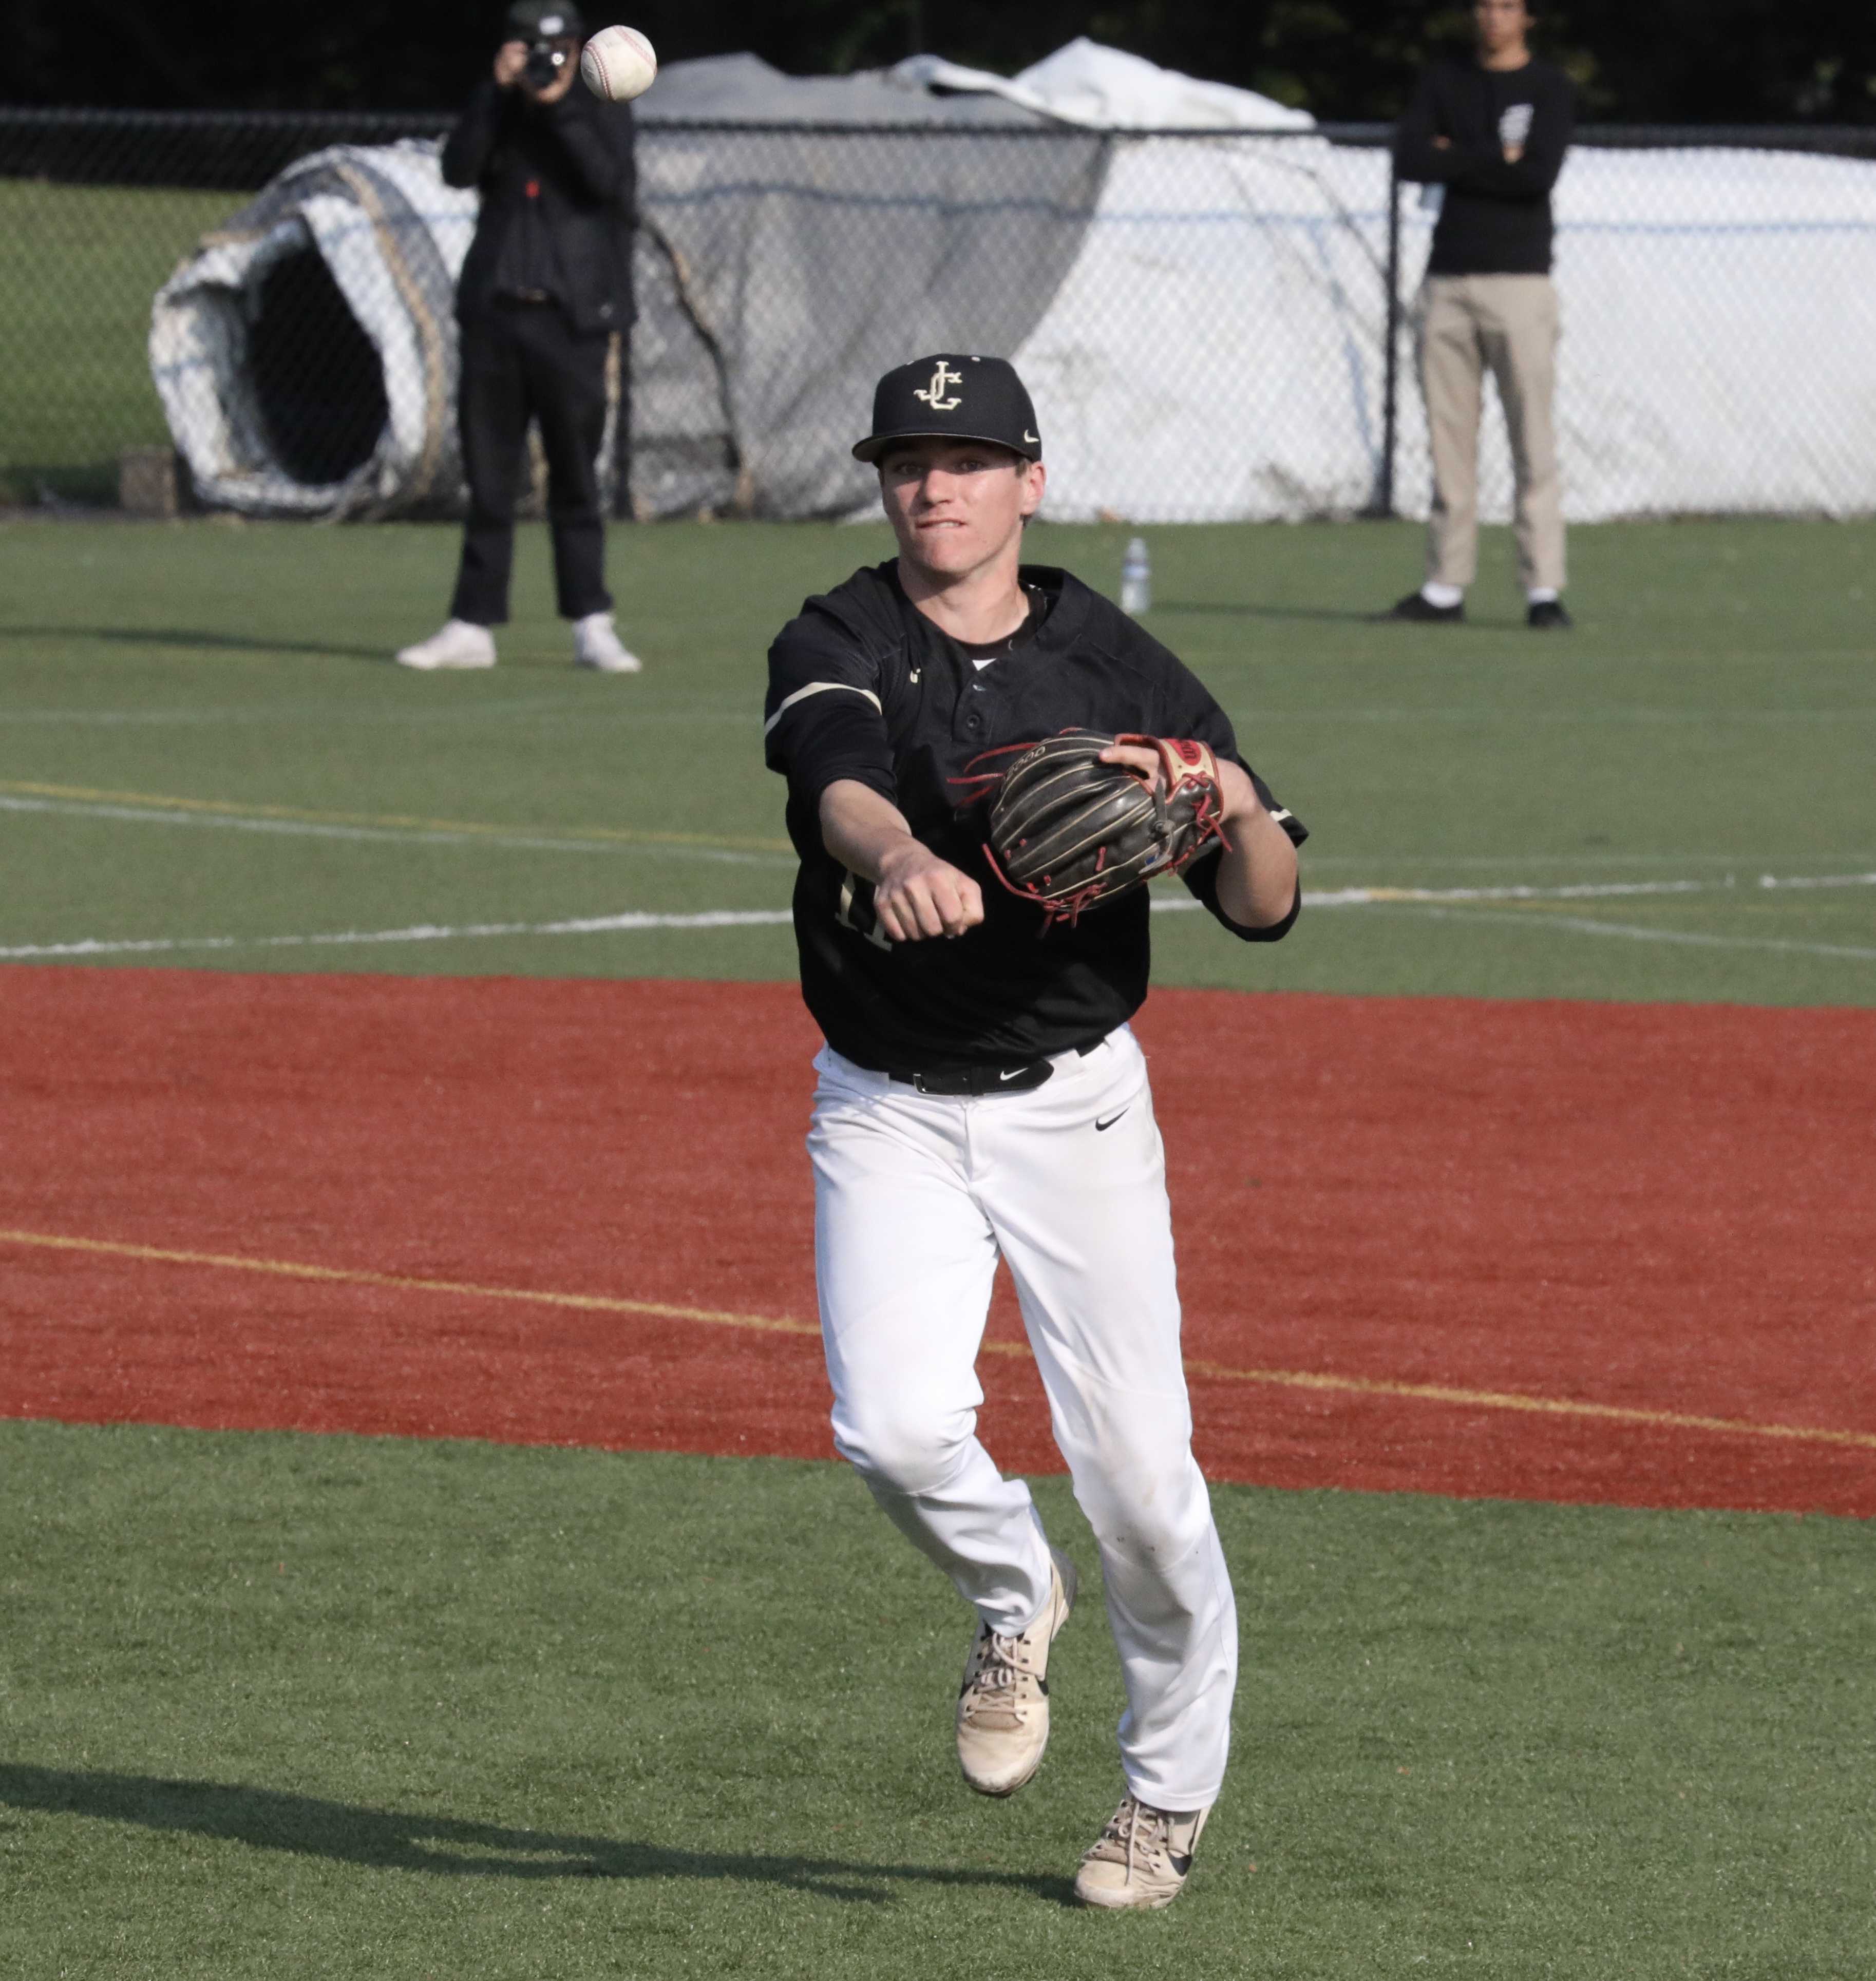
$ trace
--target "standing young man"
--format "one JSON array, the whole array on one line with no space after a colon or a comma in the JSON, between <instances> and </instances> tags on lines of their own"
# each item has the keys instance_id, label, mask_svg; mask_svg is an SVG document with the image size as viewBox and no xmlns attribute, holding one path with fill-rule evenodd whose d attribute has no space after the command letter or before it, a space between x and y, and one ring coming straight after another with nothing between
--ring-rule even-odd
<instances>
[{"instance_id":1,"label":"standing young man","mask_svg":"<svg viewBox=\"0 0 1876 1981\"><path fill-rule=\"evenodd\" d=\"M530 420L538 421L548 471L548 508L558 612L573 624L575 664L611 673L638 672L641 664L619 641L604 579L605 528L597 461L605 428L608 350L632 321L631 246L635 192L634 132L630 105L602 102L577 82L584 28L578 11L565 0L516 0L507 15L507 36L443 148L444 180L480 192L477 228L458 280L455 309L460 328L459 431L470 507L450 617L437 634L396 654L399 664L423 671L491 668L498 658L492 628L508 619L515 507Z\"/></svg>"},{"instance_id":2,"label":"standing young man","mask_svg":"<svg viewBox=\"0 0 1876 1981\"><path fill-rule=\"evenodd\" d=\"M1148 897L1142 889L1045 931L1041 911L996 884L954 782L982 751L1075 727L1204 741L1218 757L1228 844L1186 869L1185 884L1228 931L1251 941L1287 934L1301 903L1295 845L1305 835L1238 756L1229 721L1195 676L1115 607L1064 571L1020 563L1023 529L1045 491L1039 428L1027 391L1005 361L942 353L887 374L856 456L875 464L899 554L807 604L771 648L765 726L768 762L788 779L788 826L801 861L793 908L805 1000L825 1036L809 1144L815 1178L817 1272L836 1443L898 1527L946 1573L978 1617L956 1714L957 1751L968 1784L988 1796L1011 1794L1035 1774L1048 1739L1049 1646L1075 1600L1075 1567L1049 1546L1026 1487L1002 1477L975 1434L978 1351L998 1257L1008 1263L1078 1500L1096 1536L1128 1703L1119 1730L1125 1796L1078 1871L1078 1896L1105 1908L1161 1907L1178 1895L1225 1773L1236 1659L1235 1610L1204 1481L1192 1456L1162 1149L1131 1017L1148 988ZM1153 753L1118 744L1108 756L1155 777Z\"/></svg>"},{"instance_id":3,"label":"standing young man","mask_svg":"<svg viewBox=\"0 0 1876 1981\"><path fill-rule=\"evenodd\" d=\"M1465 591L1476 575L1478 444L1483 371L1492 371L1506 420L1514 468L1518 574L1531 629L1565 629L1572 623L1564 606L1564 532L1552 415L1559 312L1551 275L1553 229L1550 198L1574 125L1572 86L1561 69L1531 57L1527 40L1532 17L1525 0L1474 0L1475 57L1469 62L1439 61L1426 70L1398 130L1394 154L1400 178L1444 186L1416 327L1434 470L1425 583L1395 604L1387 618L1431 623L1461 621Z\"/></svg>"}]
</instances>

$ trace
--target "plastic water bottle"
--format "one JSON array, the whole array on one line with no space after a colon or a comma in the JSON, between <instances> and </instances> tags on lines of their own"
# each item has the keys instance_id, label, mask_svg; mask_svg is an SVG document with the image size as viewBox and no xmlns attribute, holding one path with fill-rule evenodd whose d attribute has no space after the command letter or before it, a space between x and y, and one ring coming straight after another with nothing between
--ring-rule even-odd
<instances>
[{"instance_id":1,"label":"plastic water bottle","mask_svg":"<svg viewBox=\"0 0 1876 1981\"><path fill-rule=\"evenodd\" d=\"M1151 609L1151 567L1146 540L1137 536L1128 541L1122 563L1120 604L1124 611L1135 617Z\"/></svg>"}]
</instances>

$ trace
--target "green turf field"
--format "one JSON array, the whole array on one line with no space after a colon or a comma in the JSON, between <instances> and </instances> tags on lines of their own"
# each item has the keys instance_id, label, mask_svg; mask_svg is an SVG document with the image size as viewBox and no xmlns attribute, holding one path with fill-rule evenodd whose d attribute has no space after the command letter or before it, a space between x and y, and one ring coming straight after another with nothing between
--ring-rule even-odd
<instances>
[{"instance_id":1,"label":"green turf field","mask_svg":"<svg viewBox=\"0 0 1876 1981\"><path fill-rule=\"evenodd\" d=\"M717 1976L988 1981L1379 1976L1864 1977L1876 1961L1876 1680L1868 1652L1872 1560L1861 1523L1222 1490L1216 1497L1246 1627L1234 1776L1185 1896L1166 1915L1115 1919L1068 1904L1068 1873L1118 1793L1111 1746L1119 1683L1096 1601L1065 1633L1051 1669L1056 1734L1042 1776L1011 1804L985 1804L956 1780L948 1720L965 1636L957 1604L844 1472L829 1467L378 1441L0 1424L0 1546L7 1626L0 1643L0 1970L25 1976L537 1977ZM1041 1486L1048 1517L1086 1568L1094 1551L1059 1481Z\"/></svg>"},{"instance_id":2,"label":"green turf field","mask_svg":"<svg viewBox=\"0 0 1876 1981\"><path fill-rule=\"evenodd\" d=\"M516 621L491 674L415 678L385 664L391 648L434 629L446 601L458 538L452 528L18 523L0 526L0 814L11 857L0 951L235 967L786 977L788 932L775 924L538 934L569 921L785 908L791 864L780 841L781 785L760 767L758 714L767 640L802 597L885 551L883 529L669 524L615 531L611 566L626 634L650 664L632 680L576 675L549 608L541 530L524 531ZM1876 640L1869 631L1876 524L1718 522L1578 529L1572 537L1576 633L1549 638L1523 630L1502 532L1491 533L1472 624L1461 629L1371 626L1363 618L1413 581L1419 533L1407 524L1151 531L1158 604L1148 623L1210 681L1278 791L1312 826L1305 881L1318 897L1368 891L1361 903L1319 904L1283 946L1249 951L1221 939L1201 915L1168 913L1155 923L1160 982L1343 990L1867 1004L1876 997ZM1031 554L1115 584L1124 531L1041 526Z\"/></svg>"},{"instance_id":3,"label":"green turf field","mask_svg":"<svg viewBox=\"0 0 1876 1981\"><path fill-rule=\"evenodd\" d=\"M1235 1976L1862 1977L1874 1961L1869 1530L1854 1523L1220 1490L1216 1497L1245 1620L1238 1765L1187 1896L1155 1919L1091 1918L1065 1903L1073 1863L1111 1806L1118 1673L1093 1601L1059 1648L1057 1743L1045 1776L1012 1806L984 1804L955 1781L947 1723L965 1633L956 1603L837 1468L380 1441L0 1425L0 1976L924 1976L996 1981ZM0 957L251 969L787 977L792 945L777 920L686 928L660 917L781 913L791 873L757 734L765 643L800 598L885 551L873 529L671 526L615 532L611 568L643 678L576 675L548 607L540 531L525 532L517 618L492 675L412 677L385 657L440 619L457 545L452 529L0 523ZM1305 867L1318 903L1275 950L1231 944L1195 914L1155 918L1159 981L1257 989L1876 1003L1876 681L1867 599L1876 525L1693 523L1574 532L1574 635L1523 631L1500 532L1464 630L1368 625L1418 568L1408 526L1153 531L1158 631L1210 679L1277 787L1315 828ZM1125 531L1040 528L1033 553L1112 584ZM1048 1515L1094 1566L1061 1481L1041 1481Z\"/></svg>"}]
</instances>

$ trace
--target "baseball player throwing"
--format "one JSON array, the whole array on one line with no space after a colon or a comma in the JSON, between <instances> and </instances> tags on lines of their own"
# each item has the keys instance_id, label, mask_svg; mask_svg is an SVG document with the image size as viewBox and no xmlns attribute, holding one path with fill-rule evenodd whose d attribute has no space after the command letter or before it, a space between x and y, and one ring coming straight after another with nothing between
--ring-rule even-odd
<instances>
[{"instance_id":1,"label":"baseball player throwing","mask_svg":"<svg viewBox=\"0 0 1876 1981\"><path fill-rule=\"evenodd\" d=\"M825 1036L808 1144L815 1176L817 1275L836 1443L897 1526L947 1574L978 1618L955 1715L958 1756L971 1787L1007 1796L1034 1776L1048 1739L1050 1646L1075 1602L1075 1566L1050 1546L1026 1486L1002 1476L975 1436L978 1357L998 1257L1008 1260L1078 1500L1096 1535L1128 1703L1118 1731L1126 1793L1076 1876L1081 1900L1111 1909L1165 1906L1181 1889L1225 1770L1237 1652L1234 1599L1191 1437L1164 1161L1142 1056L1128 1024L1148 989L1149 902L1143 888L1067 916L1048 916L1000 879L983 851L983 819L960 800L981 784L985 754L1079 727L1128 737L1103 754L1158 792L1171 740L1212 768L1223 838L1183 870L1185 883L1228 932L1251 941L1281 938L1298 914L1299 825L1238 756L1229 721L1195 676L1117 608L1064 571L1020 563L1023 529L1045 491L1040 432L1028 393L1005 361L943 353L891 371L878 385L871 432L853 451L875 466L899 554L807 603L773 644L765 711L767 761L788 781L788 826L801 861L793 906L805 998Z\"/></svg>"}]
</instances>

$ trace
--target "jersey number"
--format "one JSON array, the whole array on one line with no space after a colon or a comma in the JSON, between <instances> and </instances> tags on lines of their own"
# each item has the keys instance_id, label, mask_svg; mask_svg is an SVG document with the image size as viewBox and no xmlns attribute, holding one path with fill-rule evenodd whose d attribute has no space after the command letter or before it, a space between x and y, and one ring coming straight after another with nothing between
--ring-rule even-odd
<instances>
[{"instance_id":1,"label":"jersey number","mask_svg":"<svg viewBox=\"0 0 1876 1981\"><path fill-rule=\"evenodd\" d=\"M883 949L890 951L894 945L880 927L875 909L874 884L843 868L835 916L839 924Z\"/></svg>"}]
</instances>

